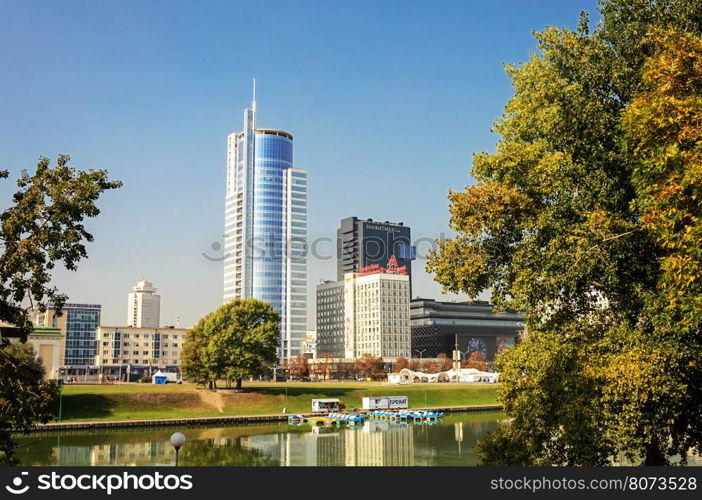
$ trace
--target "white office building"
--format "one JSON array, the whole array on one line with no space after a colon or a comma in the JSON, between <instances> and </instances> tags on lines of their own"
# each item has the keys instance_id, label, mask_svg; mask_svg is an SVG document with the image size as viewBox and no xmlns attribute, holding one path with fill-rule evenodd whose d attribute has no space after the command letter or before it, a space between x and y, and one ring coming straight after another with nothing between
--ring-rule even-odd
<instances>
[{"instance_id":1,"label":"white office building","mask_svg":"<svg viewBox=\"0 0 702 500\"><path fill-rule=\"evenodd\" d=\"M160 301L161 297L155 293L157 290L150 281L140 281L129 294L128 307L127 326L139 328L157 328L160 324Z\"/></svg>"},{"instance_id":2,"label":"white office building","mask_svg":"<svg viewBox=\"0 0 702 500\"><path fill-rule=\"evenodd\" d=\"M387 360L393 360L399 357L410 357L411 341L410 312L410 281L405 268L398 268L393 256L388 267L370 266L357 273L346 273L344 280L344 346L345 358L358 358L366 354L382 357Z\"/></svg>"},{"instance_id":3,"label":"white office building","mask_svg":"<svg viewBox=\"0 0 702 500\"><path fill-rule=\"evenodd\" d=\"M306 251L307 217L307 180L305 171L293 168L293 135L280 129L256 128L256 104L254 95L252 107L244 111L244 130L228 135L224 245L224 283L223 298L225 303L234 298L256 298L267 302L281 315L281 332L278 355L281 359L294 357L302 353L307 326L306 316L307 286Z\"/></svg>"}]
</instances>

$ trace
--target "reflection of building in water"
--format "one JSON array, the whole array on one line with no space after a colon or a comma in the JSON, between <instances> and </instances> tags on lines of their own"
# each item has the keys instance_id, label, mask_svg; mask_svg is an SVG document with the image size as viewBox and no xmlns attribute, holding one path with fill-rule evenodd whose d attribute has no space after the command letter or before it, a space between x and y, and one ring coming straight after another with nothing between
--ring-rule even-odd
<instances>
[{"instance_id":1,"label":"reflection of building in water","mask_svg":"<svg viewBox=\"0 0 702 500\"><path fill-rule=\"evenodd\" d=\"M414 457L413 434L407 424L384 422L377 422L369 421L364 423L362 431L346 431L346 454L345 465L350 466L409 466L414 465Z\"/></svg>"},{"instance_id":2,"label":"reflection of building in water","mask_svg":"<svg viewBox=\"0 0 702 500\"><path fill-rule=\"evenodd\" d=\"M282 466L407 466L414 465L413 432L405 425L400 425L387 422L365 422L363 429L342 429L319 427L313 427L310 432L300 433L293 432L268 434L242 437L241 442L242 447L259 451L272 458Z\"/></svg>"},{"instance_id":3,"label":"reflection of building in water","mask_svg":"<svg viewBox=\"0 0 702 500\"><path fill-rule=\"evenodd\" d=\"M88 463L91 465L121 465L130 466L147 465L151 466L162 465L171 465L174 460L174 452L169 442L161 441L146 441L148 442L134 443L112 444L97 445L83 448L90 451L90 458L82 464ZM61 465L69 465L62 462Z\"/></svg>"},{"instance_id":4,"label":"reflection of building in water","mask_svg":"<svg viewBox=\"0 0 702 500\"><path fill-rule=\"evenodd\" d=\"M240 442L241 446L245 449L256 450L275 460L280 466L296 466L307 465L312 466L317 465L317 458L316 449L314 445L314 440L306 439L307 433L301 434L284 432L241 437Z\"/></svg>"},{"instance_id":5,"label":"reflection of building in water","mask_svg":"<svg viewBox=\"0 0 702 500\"><path fill-rule=\"evenodd\" d=\"M87 463L90 463L92 456L90 447L78 446L66 446L62 445L53 450L55 455L57 456L57 465L64 466L83 466Z\"/></svg>"}]
</instances>

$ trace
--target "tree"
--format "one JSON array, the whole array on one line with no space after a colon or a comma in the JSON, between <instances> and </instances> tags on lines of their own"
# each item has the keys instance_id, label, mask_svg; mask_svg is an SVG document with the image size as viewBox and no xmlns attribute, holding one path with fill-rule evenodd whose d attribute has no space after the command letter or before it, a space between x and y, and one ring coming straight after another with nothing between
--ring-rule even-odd
<instances>
[{"instance_id":1,"label":"tree","mask_svg":"<svg viewBox=\"0 0 702 500\"><path fill-rule=\"evenodd\" d=\"M303 354L299 354L296 358L292 359L290 363L290 374L295 377L299 378L309 376L309 368L308 361L307 357Z\"/></svg>"},{"instance_id":2,"label":"tree","mask_svg":"<svg viewBox=\"0 0 702 500\"><path fill-rule=\"evenodd\" d=\"M465 366L468 368L474 368L482 371L486 370L488 362L486 356L480 351L473 351L468 357L465 361Z\"/></svg>"},{"instance_id":3,"label":"tree","mask_svg":"<svg viewBox=\"0 0 702 500\"><path fill-rule=\"evenodd\" d=\"M183 377L187 380L203 386L207 386L211 389L216 387L216 379L214 379L212 374L204 364L204 353L208 343L208 339L205 333L204 327L206 322L210 315L201 318L195 326L187 331L180 357L180 364Z\"/></svg>"},{"instance_id":4,"label":"tree","mask_svg":"<svg viewBox=\"0 0 702 500\"><path fill-rule=\"evenodd\" d=\"M497 308L508 306L525 313L529 337L497 355L496 366L502 373L498 396L511 420L478 446L484 463L492 465L603 465L622 458L650 465L666 464L674 454L684 458L690 448L700 451L702 435L700 316L692 305L699 297L695 277L682 292L679 302L671 302L671 292L694 272L699 261L694 210L695 178L699 157L693 140L675 147L689 153L687 164L670 142L682 129L688 141L696 133L668 106L660 87L660 102L646 92L656 92L653 67L662 68L663 60L649 59L656 51L656 41L647 34L652 26L677 28L696 38L702 31L702 4L691 0L651 1L614 0L601 2L602 21L591 34L584 14L577 32L549 28L537 35L539 52L523 65L507 67L516 92L494 130L500 137L495 154L475 154L472 173L477 182L462 192L451 192L451 226L459 235L440 242L427 267L447 290L467 293L472 297L489 288ZM685 47L690 57L678 60L679 70L689 76L675 83L667 97L684 98L694 87L697 56L689 39ZM666 135L655 118L681 125ZM692 126L696 119L689 109L684 116ZM700 98L690 95L688 106ZM649 69L644 80L644 63Z\"/></svg>"},{"instance_id":5,"label":"tree","mask_svg":"<svg viewBox=\"0 0 702 500\"><path fill-rule=\"evenodd\" d=\"M385 373L383 365L383 361L381 357L376 357L369 353L365 353L360 358L356 360L355 364L358 374L365 377L369 377L374 380L383 378L385 377Z\"/></svg>"},{"instance_id":6,"label":"tree","mask_svg":"<svg viewBox=\"0 0 702 500\"><path fill-rule=\"evenodd\" d=\"M407 358L403 357L399 357L396 359L395 366L395 372L398 372L402 370L402 369L409 368L409 361Z\"/></svg>"},{"instance_id":7,"label":"tree","mask_svg":"<svg viewBox=\"0 0 702 500\"><path fill-rule=\"evenodd\" d=\"M56 382L44 380L45 370L41 361L36 356L31 345L19 343L11 343L3 339L0 346L0 465L6 466L18 464L13 455L17 445L10 435L13 428L27 434L36 421L45 423L54 417L59 390Z\"/></svg>"},{"instance_id":8,"label":"tree","mask_svg":"<svg viewBox=\"0 0 702 500\"><path fill-rule=\"evenodd\" d=\"M439 353L437 356L438 370L436 371L440 372L447 371L452 369L452 359L445 353Z\"/></svg>"},{"instance_id":9,"label":"tree","mask_svg":"<svg viewBox=\"0 0 702 500\"><path fill-rule=\"evenodd\" d=\"M422 362L422 369L427 373L437 373L441 371L441 363L437 361L437 358L425 358Z\"/></svg>"},{"instance_id":10,"label":"tree","mask_svg":"<svg viewBox=\"0 0 702 500\"><path fill-rule=\"evenodd\" d=\"M13 196L11 205L0 214L0 321L13 325L24 333L28 333L32 326L28 317L28 309L35 305L44 311L46 302L52 302L59 313L66 299L51 283L51 270L60 262L67 270L75 270L79 261L87 256L85 243L94 240L83 224L84 219L97 216L100 212L95 203L103 191L120 187L121 182L108 180L107 171L79 171L68 165L69 155L59 155L56 167L51 167L48 158L40 158L34 175L22 170L17 183L19 189ZM10 343L4 340L0 342L0 465L13 465L15 444L10 434L12 428L27 432L35 422L47 422L53 415L58 388L54 383L43 381L44 370L30 346ZM9 177L8 171L0 171L0 179Z\"/></svg>"},{"instance_id":11,"label":"tree","mask_svg":"<svg viewBox=\"0 0 702 500\"><path fill-rule=\"evenodd\" d=\"M95 203L103 191L120 187L122 182L108 180L108 173L104 170L79 171L67 165L71 158L67 155L59 155L56 166L51 168L49 159L41 157L33 175L23 170L17 182L19 189L12 198L12 205L0 214L0 243L2 247L0 258L0 320L16 326L28 332L31 326L25 301L44 310L46 301L53 303L58 313L67 298L51 285L51 271L58 261L70 271L76 270L78 262L87 256L85 242L92 242L93 238L83 224L85 218L96 217L100 212ZM0 179L9 177L8 171L0 171Z\"/></svg>"},{"instance_id":12,"label":"tree","mask_svg":"<svg viewBox=\"0 0 702 500\"><path fill-rule=\"evenodd\" d=\"M265 374L277 360L277 350L280 331L280 316L268 303L255 299L235 299L223 305L203 319L202 328L206 343L202 352L203 365L209 373L212 380L223 379L228 385L235 381L237 390L241 389L243 379Z\"/></svg>"},{"instance_id":13,"label":"tree","mask_svg":"<svg viewBox=\"0 0 702 500\"><path fill-rule=\"evenodd\" d=\"M331 373L331 361L333 357L331 353L327 352L321 354L317 359L315 363L314 373L317 378L321 378L323 380L327 380Z\"/></svg>"}]
</instances>

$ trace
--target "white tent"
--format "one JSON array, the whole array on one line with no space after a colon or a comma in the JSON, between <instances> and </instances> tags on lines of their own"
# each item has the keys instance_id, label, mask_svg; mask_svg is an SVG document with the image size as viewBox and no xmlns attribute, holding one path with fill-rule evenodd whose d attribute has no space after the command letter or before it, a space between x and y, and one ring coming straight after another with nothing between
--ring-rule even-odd
<instances>
[{"instance_id":1,"label":"white tent","mask_svg":"<svg viewBox=\"0 0 702 500\"><path fill-rule=\"evenodd\" d=\"M480 371L474 368L462 368L458 370L453 369L446 371L435 373L428 373L413 371L407 368L403 368L398 374L391 374L395 377L388 377L389 381L395 381L395 383L432 382L498 382L500 373Z\"/></svg>"}]
</instances>

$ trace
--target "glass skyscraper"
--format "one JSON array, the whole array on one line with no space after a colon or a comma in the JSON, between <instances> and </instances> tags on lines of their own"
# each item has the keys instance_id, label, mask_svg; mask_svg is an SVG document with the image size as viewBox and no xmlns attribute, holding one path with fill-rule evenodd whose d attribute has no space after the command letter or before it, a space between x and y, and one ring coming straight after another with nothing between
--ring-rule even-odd
<instances>
[{"instance_id":1,"label":"glass skyscraper","mask_svg":"<svg viewBox=\"0 0 702 500\"><path fill-rule=\"evenodd\" d=\"M256 127L256 104L254 95L253 107L244 111L244 130L228 135L224 245L224 302L238 297L260 299L269 303L281 314L281 331L279 354L280 359L296 356L301 353L306 331L306 285L307 173L293 167L293 135L283 130Z\"/></svg>"}]
</instances>

